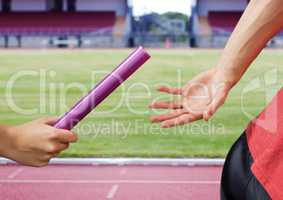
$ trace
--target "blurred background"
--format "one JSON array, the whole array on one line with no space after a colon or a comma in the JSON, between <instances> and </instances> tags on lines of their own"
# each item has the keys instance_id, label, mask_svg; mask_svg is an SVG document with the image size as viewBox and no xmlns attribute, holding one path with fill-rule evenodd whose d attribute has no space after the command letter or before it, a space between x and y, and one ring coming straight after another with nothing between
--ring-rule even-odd
<instances>
[{"instance_id":1,"label":"blurred background","mask_svg":"<svg viewBox=\"0 0 283 200\"><path fill-rule=\"evenodd\" d=\"M24 48L54 48L58 47L81 48L93 48L97 47L110 48L115 48L134 47L140 45L147 47L169 48L178 47L190 47L219 48L224 46L233 29L237 23L249 1L247 0L231 0L227 1L223 0L157 0L106 0L102 1L96 0L0 0L0 47L11 48L19 47ZM278 37L274 38L269 44L270 46L279 47L283 45L282 39L279 33Z\"/></svg>"}]
</instances>

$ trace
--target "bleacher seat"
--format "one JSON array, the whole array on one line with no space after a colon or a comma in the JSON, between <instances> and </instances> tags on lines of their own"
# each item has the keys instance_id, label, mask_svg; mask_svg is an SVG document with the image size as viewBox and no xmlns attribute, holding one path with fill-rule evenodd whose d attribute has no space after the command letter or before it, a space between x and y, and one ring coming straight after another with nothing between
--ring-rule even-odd
<instances>
[{"instance_id":1,"label":"bleacher seat","mask_svg":"<svg viewBox=\"0 0 283 200\"><path fill-rule=\"evenodd\" d=\"M116 17L115 12L108 11L110 12L22 12L4 13L0 13L0 34L17 35L61 35L78 34L99 32L106 33L111 33L113 29L115 22Z\"/></svg>"},{"instance_id":2,"label":"bleacher seat","mask_svg":"<svg viewBox=\"0 0 283 200\"><path fill-rule=\"evenodd\" d=\"M235 12L228 11L230 12L220 11L211 11L213 12L209 12L208 17L209 22L213 33L216 34L229 34L233 31L243 12L233 11Z\"/></svg>"}]
</instances>

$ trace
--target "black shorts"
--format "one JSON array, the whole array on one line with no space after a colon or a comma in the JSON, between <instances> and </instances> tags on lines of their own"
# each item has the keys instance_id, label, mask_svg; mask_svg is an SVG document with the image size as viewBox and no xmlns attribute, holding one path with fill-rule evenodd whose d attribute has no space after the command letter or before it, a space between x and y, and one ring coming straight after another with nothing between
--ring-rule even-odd
<instances>
[{"instance_id":1,"label":"black shorts","mask_svg":"<svg viewBox=\"0 0 283 200\"><path fill-rule=\"evenodd\" d=\"M235 143L232 147L227 157L225 162L224 167L222 174L221 187L221 200L271 200L271 199L265 190L252 173L250 168L253 162L253 160L248 148L246 136L244 132L240 137Z\"/></svg>"}]
</instances>

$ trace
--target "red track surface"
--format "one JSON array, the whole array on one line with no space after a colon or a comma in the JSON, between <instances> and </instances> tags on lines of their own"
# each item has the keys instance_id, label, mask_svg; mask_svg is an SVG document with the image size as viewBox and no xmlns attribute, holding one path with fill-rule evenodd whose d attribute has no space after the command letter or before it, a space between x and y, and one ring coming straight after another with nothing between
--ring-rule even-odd
<instances>
[{"instance_id":1,"label":"red track surface","mask_svg":"<svg viewBox=\"0 0 283 200\"><path fill-rule=\"evenodd\" d=\"M48 199L55 200L105 200L109 199L118 200L219 200L219 184L221 173L221 167L197 167L135 166L73 166L55 165L42 168L34 168L12 165L4 165L0 167L0 200L44 200Z\"/></svg>"}]
</instances>

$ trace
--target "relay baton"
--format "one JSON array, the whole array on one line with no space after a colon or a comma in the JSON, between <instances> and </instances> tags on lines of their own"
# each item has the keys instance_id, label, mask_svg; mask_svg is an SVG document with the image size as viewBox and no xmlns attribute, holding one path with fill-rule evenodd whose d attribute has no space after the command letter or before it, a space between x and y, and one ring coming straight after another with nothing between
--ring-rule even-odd
<instances>
[{"instance_id":1,"label":"relay baton","mask_svg":"<svg viewBox=\"0 0 283 200\"><path fill-rule=\"evenodd\" d=\"M93 88L89 93L80 100L64 115L56 122L54 126L55 128L71 130L75 126L95 108L108 96L120 85L134 73L138 69L150 58L150 55L145 51L143 47L139 47L131 54L116 68L108 75Z\"/></svg>"}]
</instances>

